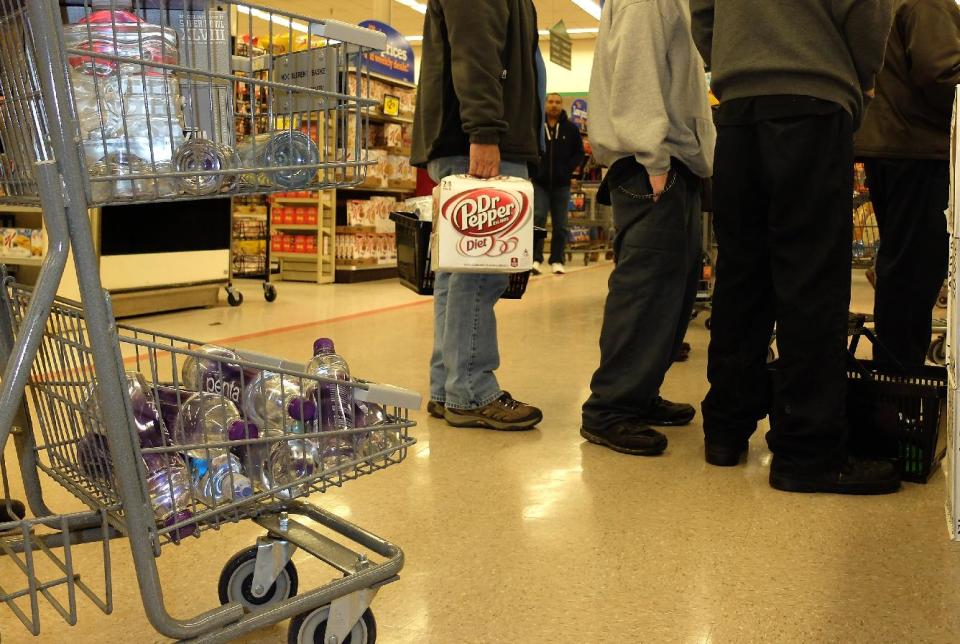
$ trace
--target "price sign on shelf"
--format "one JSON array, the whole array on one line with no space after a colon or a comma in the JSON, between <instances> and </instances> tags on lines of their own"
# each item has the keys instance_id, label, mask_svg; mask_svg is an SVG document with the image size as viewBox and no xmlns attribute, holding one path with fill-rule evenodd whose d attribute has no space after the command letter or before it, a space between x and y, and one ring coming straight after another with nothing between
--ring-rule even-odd
<instances>
[{"instance_id":1,"label":"price sign on shelf","mask_svg":"<svg viewBox=\"0 0 960 644\"><path fill-rule=\"evenodd\" d=\"M387 36L387 46L383 51L364 54L367 59L369 71L396 80L409 83L413 83L415 79L414 70L414 55L413 50L406 38L390 25L374 20L367 20L359 23L359 26L383 33Z\"/></svg>"},{"instance_id":2,"label":"price sign on shelf","mask_svg":"<svg viewBox=\"0 0 960 644\"><path fill-rule=\"evenodd\" d=\"M398 117L400 112L400 101L399 97L392 95L384 95L383 110L384 115L395 117Z\"/></svg>"}]
</instances>

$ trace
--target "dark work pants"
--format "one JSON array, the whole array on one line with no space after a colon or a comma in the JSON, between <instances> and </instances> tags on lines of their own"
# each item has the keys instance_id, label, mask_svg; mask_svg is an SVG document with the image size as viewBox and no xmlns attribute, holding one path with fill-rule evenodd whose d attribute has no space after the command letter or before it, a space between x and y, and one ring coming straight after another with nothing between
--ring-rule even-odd
<instances>
[{"instance_id":1,"label":"dark work pants","mask_svg":"<svg viewBox=\"0 0 960 644\"><path fill-rule=\"evenodd\" d=\"M538 229L545 230L548 214L552 217L552 228L551 251L548 263L565 263L565 249L568 233L568 215L571 190L569 183L563 185L547 187L534 183L534 201L535 225ZM534 236L534 261L541 263L544 261L544 253L545 233Z\"/></svg>"},{"instance_id":2,"label":"dark work pants","mask_svg":"<svg viewBox=\"0 0 960 644\"><path fill-rule=\"evenodd\" d=\"M845 456L846 333L851 281L852 211L853 173L852 118L845 112L719 127L714 180L715 225L719 249L708 363L709 392L703 404L704 427L707 443L738 446L755 432L758 420L771 413L771 430L766 438L774 456L774 467L806 470L825 469L837 465ZM776 322L779 361L771 406L766 367L767 347Z\"/></svg>"},{"instance_id":3,"label":"dark work pants","mask_svg":"<svg viewBox=\"0 0 960 644\"><path fill-rule=\"evenodd\" d=\"M616 264L609 281L600 340L600 364L591 382L591 395L583 408L583 424L588 427L603 428L620 421L637 422L650 407L683 340L695 300L701 261L701 221L699 180L684 172L678 174L672 187L656 202L636 199L614 186L610 187L616 236L615 245ZM637 173L621 182L623 189L638 195L651 194L649 178L641 166L637 166Z\"/></svg>"},{"instance_id":4,"label":"dark work pants","mask_svg":"<svg viewBox=\"0 0 960 644\"><path fill-rule=\"evenodd\" d=\"M912 371L924 366L931 335L932 312L947 272L949 243L944 212L949 198L949 162L945 160L870 159L865 161L867 179L880 233L880 247L876 264L877 281L874 311L877 335L882 343L905 369ZM888 360L888 354L878 349L874 358L881 362Z\"/></svg>"}]
</instances>

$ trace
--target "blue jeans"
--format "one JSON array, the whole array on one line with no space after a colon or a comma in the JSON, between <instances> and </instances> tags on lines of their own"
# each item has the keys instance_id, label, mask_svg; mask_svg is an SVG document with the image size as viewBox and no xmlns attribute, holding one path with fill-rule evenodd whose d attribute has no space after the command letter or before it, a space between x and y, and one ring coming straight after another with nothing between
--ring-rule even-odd
<instances>
[{"instance_id":1,"label":"blue jeans","mask_svg":"<svg viewBox=\"0 0 960 644\"><path fill-rule=\"evenodd\" d=\"M500 363L494 306L509 285L509 274L448 273L438 272L435 277L434 290L434 344L430 369L430 398L453 409L473 409L484 406L499 398L502 392L494 374ZM454 174L467 174L470 160L465 156L437 158L428 164L429 175L435 181ZM526 164L501 162L501 174L527 179L528 173Z\"/></svg>"},{"instance_id":2,"label":"blue jeans","mask_svg":"<svg viewBox=\"0 0 960 644\"><path fill-rule=\"evenodd\" d=\"M550 187L545 187L534 183L534 191L535 227L537 228L534 245L534 261L542 263L544 259L543 251L545 235L541 230L545 230L548 214L552 216L552 232L550 264L558 263L563 264L565 259L564 253L568 234L567 228L569 204L571 190L569 184Z\"/></svg>"}]
</instances>

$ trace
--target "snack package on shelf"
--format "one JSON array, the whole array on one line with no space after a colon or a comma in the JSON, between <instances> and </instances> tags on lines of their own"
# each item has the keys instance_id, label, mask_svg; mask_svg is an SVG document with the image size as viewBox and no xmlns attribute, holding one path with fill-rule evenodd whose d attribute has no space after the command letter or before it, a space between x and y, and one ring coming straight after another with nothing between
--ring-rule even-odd
<instances>
[{"instance_id":1,"label":"snack package on shelf","mask_svg":"<svg viewBox=\"0 0 960 644\"><path fill-rule=\"evenodd\" d=\"M380 196L370 198L370 207L372 211L372 224L376 231L380 233L393 232L395 229L395 223L389 219L389 215L396 207L397 202L394 197Z\"/></svg>"},{"instance_id":2,"label":"snack package on shelf","mask_svg":"<svg viewBox=\"0 0 960 644\"><path fill-rule=\"evenodd\" d=\"M383 145L389 148L398 150L403 148L403 142L404 134L402 125L390 123L383 126Z\"/></svg>"},{"instance_id":3,"label":"snack package on shelf","mask_svg":"<svg viewBox=\"0 0 960 644\"><path fill-rule=\"evenodd\" d=\"M369 202L365 200L349 200L346 202L347 212L347 225L353 227L360 227L368 225L368 210Z\"/></svg>"},{"instance_id":4,"label":"snack package on shelf","mask_svg":"<svg viewBox=\"0 0 960 644\"><path fill-rule=\"evenodd\" d=\"M405 117L412 117L415 112L416 104L416 94L415 90L409 89L397 89L395 95L397 95L400 101L400 114Z\"/></svg>"},{"instance_id":5,"label":"snack package on shelf","mask_svg":"<svg viewBox=\"0 0 960 644\"><path fill-rule=\"evenodd\" d=\"M416 187L416 169L411 164L408 156L392 155L388 159L387 167L389 171L388 182L391 187L412 189Z\"/></svg>"},{"instance_id":6,"label":"snack package on shelf","mask_svg":"<svg viewBox=\"0 0 960 644\"><path fill-rule=\"evenodd\" d=\"M43 255L43 231L24 228L5 228L0 231L2 235L2 248L1 252L4 256L26 258Z\"/></svg>"}]
</instances>

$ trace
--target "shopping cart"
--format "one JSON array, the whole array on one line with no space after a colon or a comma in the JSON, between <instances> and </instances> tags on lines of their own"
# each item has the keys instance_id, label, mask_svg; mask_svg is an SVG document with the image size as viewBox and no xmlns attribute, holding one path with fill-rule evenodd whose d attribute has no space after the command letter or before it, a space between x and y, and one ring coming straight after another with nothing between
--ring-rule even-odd
<instances>
[{"instance_id":1,"label":"shopping cart","mask_svg":"<svg viewBox=\"0 0 960 644\"><path fill-rule=\"evenodd\" d=\"M291 641L372 642L376 631L369 605L380 586L396 579L404 561L401 549L309 503L303 498L402 462L412 442L407 409L420 404L417 394L360 381L331 380L307 375L303 366L252 354L203 351L191 340L116 324L100 282L87 211L93 205L191 199L301 187L313 190L362 181L367 166L361 145L367 127L363 53L385 47L383 35L331 21L320 21L236 2L152 1L131 13L103 0L0 0L0 119L2 204L41 204L50 247L32 290L3 276L0 301L0 358L4 365L0 395L0 456L13 435L22 486L32 517L19 519L6 464L0 458L0 513L16 520L0 523L0 564L14 563L0 575L0 599L33 634L40 633L41 597L70 624L77 622L77 591L108 614L112 609L110 540L127 537L146 615L158 632L175 639L222 641L291 617ZM220 579L220 606L189 619L174 619L165 608L157 560L169 547L191 544L210 531L248 518L263 527L267 534L229 561ZM303 392L296 409L253 425L241 421L222 439L190 442L181 428L179 412L195 394L214 404L267 400L266 371L276 386ZM285 59L273 54L246 63L272 70L266 79L234 77L214 52L234 34L253 31L258 28L317 36L308 49ZM222 122L235 82L256 83L268 97L268 112L238 141ZM335 582L302 593L290 555L299 547L343 573ZM370 411L362 427L333 430L325 420L325 396L346 396L347 390ZM74 545L102 542L103 593L75 571ZM43 483L52 481L76 497L88 510L57 513L46 506ZM231 374L233 386L218 385L202 395L186 392L186 380L198 365L208 374ZM82 304L55 297L70 250L73 254ZM195 494L195 481L209 483L215 454L241 464ZM335 540L298 520L305 516L336 536Z\"/></svg>"}]
</instances>

